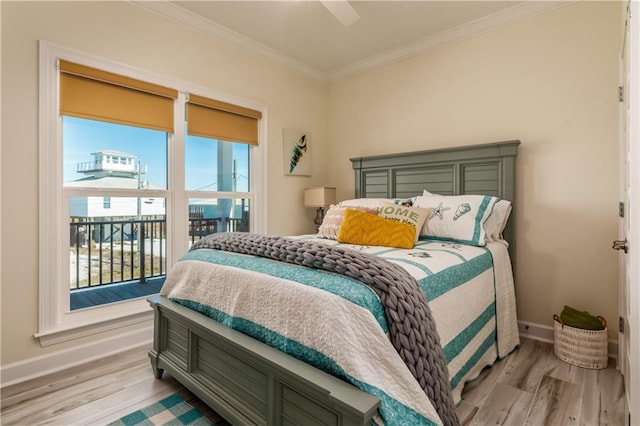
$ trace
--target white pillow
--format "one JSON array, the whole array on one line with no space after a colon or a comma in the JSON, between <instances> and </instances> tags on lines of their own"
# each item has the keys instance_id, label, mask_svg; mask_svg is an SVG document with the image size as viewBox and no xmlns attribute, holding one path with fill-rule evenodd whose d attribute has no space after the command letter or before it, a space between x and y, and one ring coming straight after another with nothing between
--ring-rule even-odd
<instances>
[{"instance_id":1,"label":"white pillow","mask_svg":"<svg viewBox=\"0 0 640 426\"><path fill-rule=\"evenodd\" d=\"M414 202L416 197L407 199L393 198L361 198L344 200L338 203L339 205L344 206L353 206L373 208L377 208L381 207L385 203L389 203L398 205L408 201Z\"/></svg>"},{"instance_id":2,"label":"white pillow","mask_svg":"<svg viewBox=\"0 0 640 426\"><path fill-rule=\"evenodd\" d=\"M370 208L358 206L351 206L331 205L328 210L323 219L323 221L318 230L317 236L321 238L326 238L336 240L340 228L344 217L345 210L352 209L374 214L378 214L378 208Z\"/></svg>"},{"instance_id":3,"label":"white pillow","mask_svg":"<svg viewBox=\"0 0 640 426\"><path fill-rule=\"evenodd\" d=\"M487 241L498 241L500 240L504 241L503 236L504 229L505 229L512 209L511 202L507 200L500 199L495 205L492 213L487 220L484 225ZM438 195L423 189L423 196L428 197L438 196Z\"/></svg>"},{"instance_id":4,"label":"white pillow","mask_svg":"<svg viewBox=\"0 0 640 426\"><path fill-rule=\"evenodd\" d=\"M358 198L356 199L351 199L340 201L338 204L341 206L354 206L372 208L380 208L383 202L387 202L394 203L394 199L382 198Z\"/></svg>"},{"instance_id":5,"label":"white pillow","mask_svg":"<svg viewBox=\"0 0 640 426\"><path fill-rule=\"evenodd\" d=\"M431 212L419 235L447 241L455 241L478 246L485 246L487 241L487 234L483 226L492 213L495 205L500 200L494 196L474 195L461 195L457 196L425 196L417 197L415 207L429 208Z\"/></svg>"},{"instance_id":6,"label":"white pillow","mask_svg":"<svg viewBox=\"0 0 640 426\"><path fill-rule=\"evenodd\" d=\"M510 201L500 199L495 205L492 213L487 220L484 225L486 233L487 241L494 241L503 240L503 232L506 226L512 207Z\"/></svg>"}]
</instances>

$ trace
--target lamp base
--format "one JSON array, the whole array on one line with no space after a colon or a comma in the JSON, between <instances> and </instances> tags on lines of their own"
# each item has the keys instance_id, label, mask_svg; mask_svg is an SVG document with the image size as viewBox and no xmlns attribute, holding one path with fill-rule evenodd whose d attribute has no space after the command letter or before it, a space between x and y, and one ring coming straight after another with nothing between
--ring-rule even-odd
<instances>
[{"instance_id":1,"label":"lamp base","mask_svg":"<svg viewBox=\"0 0 640 426\"><path fill-rule=\"evenodd\" d=\"M314 222L316 226L316 230L317 232L319 228L323 221L324 215L324 208L322 207L318 207L316 211L316 217L314 218Z\"/></svg>"}]
</instances>

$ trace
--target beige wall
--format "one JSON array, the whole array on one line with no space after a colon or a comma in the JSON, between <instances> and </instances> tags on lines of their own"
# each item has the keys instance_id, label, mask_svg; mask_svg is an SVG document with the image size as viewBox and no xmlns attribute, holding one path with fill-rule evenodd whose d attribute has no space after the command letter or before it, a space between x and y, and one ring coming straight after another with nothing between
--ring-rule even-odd
<instances>
[{"instance_id":1,"label":"beige wall","mask_svg":"<svg viewBox=\"0 0 640 426\"><path fill-rule=\"evenodd\" d=\"M333 156L338 159L337 182L342 198L352 196L354 185L349 157L517 139L522 140L517 161L517 201L515 211L517 247L516 264L516 285L519 319L551 326L553 313L560 313L565 303L604 316L610 321L610 338L617 338L617 255L610 247L617 234L617 55L619 32L620 3L579 2L554 11L510 25L332 85L330 92L329 122Z\"/></svg>"},{"instance_id":2,"label":"beige wall","mask_svg":"<svg viewBox=\"0 0 640 426\"><path fill-rule=\"evenodd\" d=\"M88 338L41 349L34 337L38 324L38 40L45 40L62 46L147 70L166 77L260 102L268 107L268 232L278 234L308 233L313 231L313 211L302 206L302 188L325 183L328 156L322 146L326 140L327 84L295 73L215 41L201 33L190 30L127 2L2 2L2 186L2 330L2 365L93 340ZM282 172L282 129L291 127L309 130L317 147L314 156L314 175L310 177L285 177ZM107 334L111 335L128 331L121 329Z\"/></svg>"}]
</instances>

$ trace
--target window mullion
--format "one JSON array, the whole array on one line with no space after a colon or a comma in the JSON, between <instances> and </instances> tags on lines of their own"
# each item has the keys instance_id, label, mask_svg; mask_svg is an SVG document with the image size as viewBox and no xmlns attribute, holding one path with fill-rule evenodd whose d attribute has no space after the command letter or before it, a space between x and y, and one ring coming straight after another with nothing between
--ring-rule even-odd
<instances>
[{"instance_id":1,"label":"window mullion","mask_svg":"<svg viewBox=\"0 0 640 426\"><path fill-rule=\"evenodd\" d=\"M186 191L187 198L239 198L252 199L254 193L250 192L212 191Z\"/></svg>"},{"instance_id":2,"label":"window mullion","mask_svg":"<svg viewBox=\"0 0 640 426\"><path fill-rule=\"evenodd\" d=\"M121 197L154 198L168 198L170 195L170 191L161 189L118 189L110 188L112 189L94 188L83 188L65 187L63 190L65 196L89 196L93 197L96 196L100 197L102 196Z\"/></svg>"},{"instance_id":3,"label":"window mullion","mask_svg":"<svg viewBox=\"0 0 640 426\"><path fill-rule=\"evenodd\" d=\"M188 198L185 189L185 109L187 98L187 94L180 92L175 103L174 118L174 134L170 137L169 146L168 166L169 172L169 188L172 196L168 203L168 226L171 231L172 241L167 258L169 267L175 264L178 258L188 250L188 232L189 226L188 219Z\"/></svg>"}]
</instances>

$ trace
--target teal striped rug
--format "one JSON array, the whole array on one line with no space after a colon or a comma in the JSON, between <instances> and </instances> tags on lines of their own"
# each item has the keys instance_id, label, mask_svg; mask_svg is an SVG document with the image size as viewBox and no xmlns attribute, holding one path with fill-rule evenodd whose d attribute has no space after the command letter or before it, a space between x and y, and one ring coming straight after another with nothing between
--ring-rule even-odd
<instances>
[{"instance_id":1,"label":"teal striped rug","mask_svg":"<svg viewBox=\"0 0 640 426\"><path fill-rule=\"evenodd\" d=\"M209 426L213 424L198 410L187 403L178 394L174 394L142 409L129 414L110 424L107 426L157 426L161 425L172 426L186 425Z\"/></svg>"}]
</instances>

